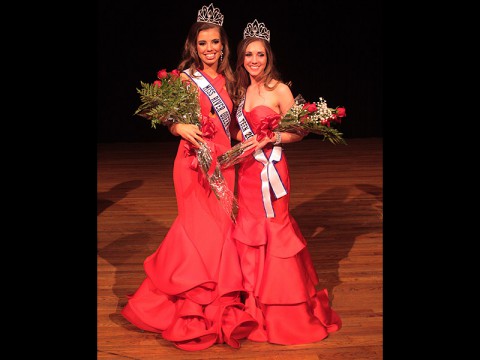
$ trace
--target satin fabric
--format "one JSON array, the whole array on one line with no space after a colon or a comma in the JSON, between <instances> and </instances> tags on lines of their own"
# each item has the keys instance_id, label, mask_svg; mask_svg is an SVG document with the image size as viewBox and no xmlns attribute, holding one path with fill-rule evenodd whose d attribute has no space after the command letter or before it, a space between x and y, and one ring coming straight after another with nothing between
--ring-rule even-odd
<instances>
[{"instance_id":1,"label":"satin fabric","mask_svg":"<svg viewBox=\"0 0 480 360\"><path fill-rule=\"evenodd\" d=\"M328 334L341 329L341 320L337 313L330 307L327 289L315 290L319 281L303 236L295 220L289 213L290 183L286 154L282 152L281 159L273 164L287 192L285 196L276 199L272 191L270 191L275 217L267 218L263 200L260 174L265 165L251 156L240 164L238 175L238 199L239 209L236 226L233 234L239 254L244 278L244 286L248 293L245 301L246 309L259 323L259 327L249 334L248 339L255 341L266 341L277 344L298 344L315 342L324 339ZM258 133L261 119L275 113L271 108L262 105L254 108L249 112L243 112L253 132ZM269 145L263 149L265 156L269 158L273 147Z\"/></svg>"},{"instance_id":2,"label":"satin fabric","mask_svg":"<svg viewBox=\"0 0 480 360\"><path fill-rule=\"evenodd\" d=\"M164 339L172 341L179 348L190 351L205 349L216 343L225 343L235 348L240 346L239 340L244 339L258 324L245 310L240 298L243 291L242 276L236 247L232 237L233 223L209 187L198 167L195 171L192 166L195 157L187 151L187 142L181 138L174 164L173 176L178 209L178 215L157 250L144 261L145 279L135 293L128 296L128 302L122 310L122 315L129 321L141 329L161 334ZM231 147L231 143L216 113L214 117L215 132L210 141L214 144L215 156L223 153ZM225 78L220 74L214 79L202 73L216 89L231 112L232 103L225 89ZM207 96L199 90L201 113L206 116L210 113L212 106ZM232 193L234 188L235 173L233 168L222 171Z\"/></svg>"}]
</instances>

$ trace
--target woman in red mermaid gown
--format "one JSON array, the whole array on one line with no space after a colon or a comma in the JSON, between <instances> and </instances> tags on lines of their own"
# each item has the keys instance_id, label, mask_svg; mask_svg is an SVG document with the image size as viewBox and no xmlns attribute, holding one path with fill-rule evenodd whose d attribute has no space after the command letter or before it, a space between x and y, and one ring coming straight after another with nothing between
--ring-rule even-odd
<instances>
[{"instance_id":1,"label":"woman in red mermaid gown","mask_svg":"<svg viewBox=\"0 0 480 360\"><path fill-rule=\"evenodd\" d=\"M192 145L206 140L218 155L231 148L229 127L232 102L226 89L226 77L234 77L228 62L228 41L224 30L219 23L211 23L205 16L193 24L185 45L184 60L179 67L180 71L189 69L180 76L195 82L193 75L196 71L205 84L213 86L216 91L215 109L210 98L201 90L202 84L198 85L202 116L209 116L214 125L214 130L207 134L204 129L203 138L195 125L176 124L171 127L171 132L182 137L175 160L173 174L178 210L178 215L158 249L144 261L145 279L122 310L122 316L142 330L160 333L164 339L171 341L179 348L190 351L204 349L216 343L226 343L235 348L239 347L239 340L245 338L258 324L244 309L241 299L243 288L241 271L235 244L232 237L233 222L212 191L195 161ZM223 176L233 194L235 177L234 168L223 170ZM219 96L228 109L228 122L221 122L218 114L226 111L222 106L218 107ZM200 57L201 63L194 61ZM222 62L221 55L226 57Z\"/></svg>"},{"instance_id":2,"label":"woman in red mermaid gown","mask_svg":"<svg viewBox=\"0 0 480 360\"><path fill-rule=\"evenodd\" d=\"M274 65L274 60L269 41L270 35L264 24L254 21L244 30L244 39L238 44L236 73L239 104L237 112L237 119L243 134L242 138L256 150L240 164L238 176L238 201L239 209L236 226L233 235L238 248L247 296L245 300L246 309L259 323L258 328L251 332L247 339L280 344L296 344L316 342L325 338L328 334L341 328L341 319L329 305L329 297L326 289L318 291L316 287L319 281L303 236L296 222L289 212L290 182L287 160L280 144L302 140L303 135L290 133L274 133L261 139L261 120L268 116L283 115L294 103L294 98L288 86L280 81Z\"/></svg>"}]
</instances>

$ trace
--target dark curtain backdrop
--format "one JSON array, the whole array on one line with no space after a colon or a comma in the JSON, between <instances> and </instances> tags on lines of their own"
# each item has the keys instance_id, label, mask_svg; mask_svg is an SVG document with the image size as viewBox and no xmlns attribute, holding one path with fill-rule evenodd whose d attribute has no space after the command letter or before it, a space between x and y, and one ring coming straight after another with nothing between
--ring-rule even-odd
<instances>
[{"instance_id":1,"label":"dark curtain backdrop","mask_svg":"<svg viewBox=\"0 0 480 360\"><path fill-rule=\"evenodd\" d=\"M185 38L192 23L196 21L197 13L201 6L213 3L224 15L224 27L228 33L232 54L232 67L236 60L236 46L241 39L245 25L255 19L266 24L271 32L271 44L275 54L277 66L284 81L291 81L294 97L300 92L307 101L317 101L320 96L326 99L329 107L346 106L347 116L339 128L346 138L383 137L382 98L382 1L378 0L248 1L219 1L100 0L98 5L97 24L98 28L97 49L98 58L97 123L97 142L134 142L176 140L163 126L152 129L148 120L132 115L141 102L135 88L140 87L140 81L153 82L159 69L164 68L171 70L179 64Z\"/></svg>"}]
</instances>

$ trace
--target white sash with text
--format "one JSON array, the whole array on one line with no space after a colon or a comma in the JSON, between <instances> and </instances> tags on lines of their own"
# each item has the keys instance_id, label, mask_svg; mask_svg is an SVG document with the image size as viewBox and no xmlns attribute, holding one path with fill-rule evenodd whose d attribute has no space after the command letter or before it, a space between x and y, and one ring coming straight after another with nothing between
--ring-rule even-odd
<instances>
[{"instance_id":1,"label":"white sash with text","mask_svg":"<svg viewBox=\"0 0 480 360\"><path fill-rule=\"evenodd\" d=\"M198 70L192 76L189 69L183 71L188 77L194 81L197 85L209 98L223 126L224 130L230 140L229 126L231 120L231 116L227 106L223 100L214 87Z\"/></svg>"}]
</instances>

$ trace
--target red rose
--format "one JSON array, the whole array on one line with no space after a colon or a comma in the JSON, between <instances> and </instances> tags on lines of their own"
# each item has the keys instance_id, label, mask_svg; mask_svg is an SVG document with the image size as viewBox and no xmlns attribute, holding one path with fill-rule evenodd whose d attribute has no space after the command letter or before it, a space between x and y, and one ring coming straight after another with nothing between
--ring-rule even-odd
<instances>
[{"instance_id":1,"label":"red rose","mask_svg":"<svg viewBox=\"0 0 480 360\"><path fill-rule=\"evenodd\" d=\"M346 117L346 109L342 107L338 107L337 109L336 107L336 115L339 117Z\"/></svg>"},{"instance_id":2,"label":"red rose","mask_svg":"<svg viewBox=\"0 0 480 360\"><path fill-rule=\"evenodd\" d=\"M341 117L337 116L336 114L332 114L331 120L337 123L341 123Z\"/></svg>"},{"instance_id":3,"label":"red rose","mask_svg":"<svg viewBox=\"0 0 480 360\"><path fill-rule=\"evenodd\" d=\"M153 84L159 87L163 86L162 85L162 82L159 80L155 80Z\"/></svg>"},{"instance_id":4,"label":"red rose","mask_svg":"<svg viewBox=\"0 0 480 360\"><path fill-rule=\"evenodd\" d=\"M312 103L305 103L303 107L304 111L306 109L309 113L313 113L313 112L317 111L317 109L316 104Z\"/></svg>"},{"instance_id":5,"label":"red rose","mask_svg":"<svg viewBox=\"0 0 480 360\"><path fill-rule=\"evenodd\" d=\"M158 74L157 75L158 79L163 79L167 77L167 71L166 69L162 69L156 73Z\"/></svg>"},{"instance_id":6,"label":"red rose","mask_svg":"<svg viewBox=\"0 0 480 360\"><path fill-rule=\"evenodd\" d=\"M204 116L202 116L201 122L201 126L202 132L204 137L208 138L212 138L216 131L214 122L211 120L215 119L210 117Z\"/></svg>"},{"instance_id":7,"label":"red rose","mask_svg":"<svg viewBox=\"0 0 480 360\"><path fill-rule=\"evenodd\" d=\"M176 77L180 76L180 72L176 69L175 69L171 71L171 74L173 78L178 78Z\"/></svg>"},{"instance_id":8,"label":"red rose","mask_svg":"<svg viewBox=\"0 0 480 360\"><path fill-rule=\"evenodd\" d=\"M277 114L274 115L268 116L267 116L261 120L261 121L257 134L257 141L261 141L262 139L266 137L271 138L273 135L273 130L278 127L278 125L280 121L281 116Z\"/></svg>"}]
</instances>

